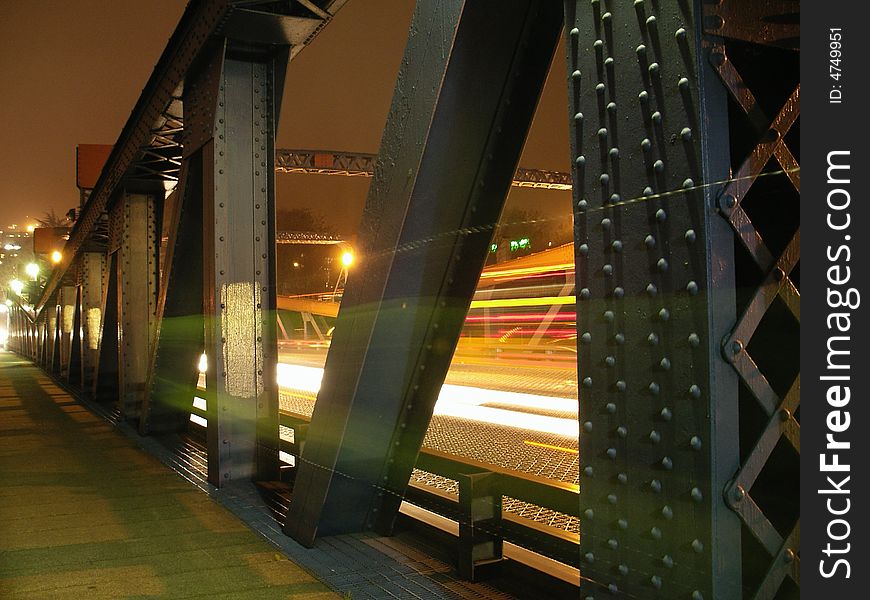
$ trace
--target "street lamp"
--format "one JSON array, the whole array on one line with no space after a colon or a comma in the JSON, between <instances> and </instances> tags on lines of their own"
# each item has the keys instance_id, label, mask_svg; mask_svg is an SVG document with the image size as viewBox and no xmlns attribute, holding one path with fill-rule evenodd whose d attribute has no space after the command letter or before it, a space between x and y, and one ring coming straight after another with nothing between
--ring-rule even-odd
<instances>
[{"instance_id":1,"label":"street lamp","mask_svg":"<svg viewBox=\"0 0 870 600\"><path fill-rule=\"evenodd\" d=\"M39 274L40 269L38 264L31 262L26 265L25 270L26 274L33 280L35 281Z\"/></svg>"},{"instance_id":2,"label":"street lamp","mask_svg":"<svg viewBox=\"0 0 870 600\"><path fill-rule=\"evenodd\" d=\"M61 261L63 257L61 252L57 250L56 250L52 252L50 257L53 264L57 264Z\"/></svg>"},{"instance_id":3,"label":"street lamp","mask_svg":"<svg viewBox=\"0 0 870 600\"><path fill-rule=\"evenodd\" d=\"M353 262L354 257L352 251L345 251L341 257L341 261L344 268L348 268Z\"/></svg>"},{"instance_id":4,"label":"street lamp","mask_svg":"<svg viewBox=\"0 0 870 600\"><path fill-rule=\"evenodd\" d=\"M9 283L10 287L15 294L20 296L24 288L24 283L17 279L12 279Z\"/></svg>"}]
</instances>

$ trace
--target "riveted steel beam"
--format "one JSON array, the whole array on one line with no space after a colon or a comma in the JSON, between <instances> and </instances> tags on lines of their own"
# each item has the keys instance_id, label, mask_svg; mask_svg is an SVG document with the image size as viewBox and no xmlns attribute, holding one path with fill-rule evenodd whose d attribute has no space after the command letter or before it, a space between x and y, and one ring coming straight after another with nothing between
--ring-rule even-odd
<instances>
[{"instance_id":1,"label":"riveted steel beam","mask_svg":"<svg viewBox=\"0 0 870 600\"><path fill-rule=\"evenodd\" d=\"M209 364L205 382L209 393L207 430L209 479L215 486L245 478L278 479L277 349L275 315L274 139L277 101L281 97L287 50L239 55L230 47L219 47L207 62L186 103L192 110L185 150L196 149L199 167L190 170L189 179L198 178L202 205L202 227L204 345Z\"/></svg>"},{"instance_id":2,"label":"riveted steel beam","mask_svg":"<svg viewBox=\"0 0 870 600\"><path fill-rule=\"evenodd\" d=\"M118 311L118 251L113 251L106 258L107 268L104 274L104 282L102 287L100 335L100 339L96 373L93 384L93 397L99 401L114 402L118 400L119 389L118 340L119 334Z\"/></svg>"},{"instance_id":3,"label":"riveted steel beam","mask_svg":"<svg viewBox=\"0 0 870 600\"><path fill-rule=\"evenodd\" d=\"M508 191L558 38L562 17L559 6L551 2L440 2L418 1L359 234L358 267L349 278L295 485L284 531L307 546L319 535L375 529L390 531L414 465L488 249L492 231Z\"/></svg>"},{"instance_id":4,"label":"riveted steel beam","mask_svg":"<svg viewBox=\"0 0 870 600\"><path fill-rule=\"evenodd\" d=\"M116 265L118 282L117 315L119 326L118 348L119 382L119 406L125 419L134 419L140 416L154 335L157 287L158 245L156 230L157 213L162 199L150 194L125 192L118 200L113 209L120 223L118 256Z\"/></svg>"},{"instance_id":5,"label":"riveted steel beam","mask_svg":"<svg viewBox=\"0 0 870 600\"><path fill-rule=\"evenodd\" d=\"M156 312L157 328L140 428L142 434L183 430L187 423L198 377L196 369L198 355L203 351L204 345L202 252L203 247L202 204L202 158L199 152L184 159L179 185L165 206L162 234L168 241L163 261Z\"/></svg>"},{"instance_id":6,"label":"riveted steel beam","mask_svg":"<svg viewBox=\"0 0 870 600\"><path fill-rule=\"evenodd\" d=\"M102 306L103 288L106 266L106 257L104 253L98 252L86 252L80 257L81 287L81 325L82 329L81 342L81 388L89 394L92 390L99 354L100 326L102 315Z\"/></svg>"},{"instance_id":7,"label":"riveted steel beam","mask_svg":"<svg viewBox=\"0 0 870 600\"><path fill-rule=\"evenodd\" d=\"M59 373L63 379L67 379L69 373L73 336L76 295L77 294L75 286L65 285L60 288L58 296L59 300L59 319L58 323L59 339Z\"/></svg>"},{"instance_id":8,"label":"riveted steel beam","mask_svg":"<svg viewBox=\"0 0 870 600\"><path fill-rule=\"evenodd\" d=\"M709 62L709 46L702 41L702 2L613 2L565 1L571 149L574 174L575 252L577 278L578 378L580 382L581 595L587 599L619 594L627 597L740 598L741 592L740 525L723 500L723 491L739 465L737 382L719 348L735 319L733 239L726 221L719 215L715 195L730 173L726 95Z\"/></svg>"}]
</instances>

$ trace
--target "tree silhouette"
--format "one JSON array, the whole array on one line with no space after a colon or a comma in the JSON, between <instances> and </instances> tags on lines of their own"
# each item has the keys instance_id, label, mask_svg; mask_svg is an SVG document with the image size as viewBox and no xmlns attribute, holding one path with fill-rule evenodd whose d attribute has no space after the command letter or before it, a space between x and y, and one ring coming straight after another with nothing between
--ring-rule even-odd
<instances>
[{"instance_id":1,"label":"tree silhouette","mask_svg":"<svg viewBox=\"0 0 870 600\"><path fill-rule=\"evenodd\" d=\"M70 224L67 217L61 217L56 214L53 208L48 211L46 211L42 219L37 219L37 223L42 227L54 228L57 227L68 227Z\"/></svg>"}]
</instances>

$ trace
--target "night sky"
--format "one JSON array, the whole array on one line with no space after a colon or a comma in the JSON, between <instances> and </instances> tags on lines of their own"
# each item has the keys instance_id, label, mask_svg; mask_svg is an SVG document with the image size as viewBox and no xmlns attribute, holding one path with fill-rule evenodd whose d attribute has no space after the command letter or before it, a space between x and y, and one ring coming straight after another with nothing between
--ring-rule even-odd
<instances>
[{"instance_id":1,"label":"night sky","mask_svg":"<svg viewBox=\"0 0 870 600\"><path fill-rule=\"evenodd\" d=\"M0 147L0 227L38 217L53 208L60 216L79 202L75 184L75 146L79 143L114 143L187 3L180 0L91 0L59 1L0 0L0 116L6 140ZM314 42L291 62L287 77L277 147L377 152L414 4L412 0L350 0ZM278 208L306 207L326 215L338 230L349 235L355 229L370 180L358 178L278 174ZM564 53L560 45L520 164L524 167L560 170L569 169ZM547 218L570 214L570 193L513 189L508 206L531 208Z\"/></svg>"}]
</instances>

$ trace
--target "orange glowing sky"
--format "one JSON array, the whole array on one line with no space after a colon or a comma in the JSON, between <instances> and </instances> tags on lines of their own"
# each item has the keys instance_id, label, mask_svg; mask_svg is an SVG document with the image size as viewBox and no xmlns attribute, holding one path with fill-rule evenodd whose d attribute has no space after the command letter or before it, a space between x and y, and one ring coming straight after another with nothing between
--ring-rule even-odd
<instances>
[{"instance_id":1,"label":"orange glowing sky","mask_svg":"<svg viewBox=\"0 0 870 600\"><path fill-rule=\"evenodd\" d=\"M79 203L75 182L75 146L79 143L114 143L185 7L182 0L91 0L30 2L23 0L1 0L0 5L0 120L3 124L5 143L0 144L0 226L40 216L52 208L61 215ZM313 43L291 63L286 82L277 146L288 148L315 148L370 152L376 152L389 105L413 5L413 0L351 0ZM308 206L331 216L343 233L354 230L368 186L369 179L300 175L278 175L278 207ZM568 170L567 110L563 51L560 47L521 162L524 167ZM570 193L513 189L510 200L513 205L531 205L547 214L570 213Z\"/></svg>"}]
</instances>

